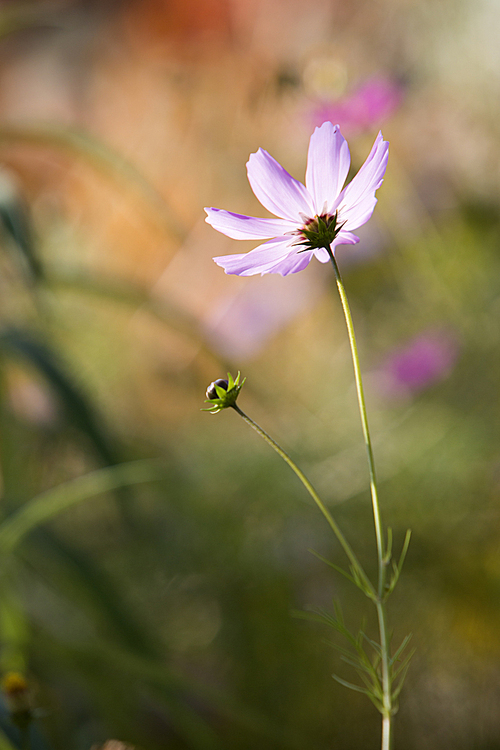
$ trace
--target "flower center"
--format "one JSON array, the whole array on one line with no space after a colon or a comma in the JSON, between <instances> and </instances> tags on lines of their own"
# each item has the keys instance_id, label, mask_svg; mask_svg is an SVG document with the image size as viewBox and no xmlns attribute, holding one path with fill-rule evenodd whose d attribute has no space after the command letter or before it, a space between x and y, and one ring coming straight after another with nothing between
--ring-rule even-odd
<instances>
[{"instance_id":1,"label":"flower center","mask_svg":"<svg viewBox=\"0 0 500 750\"><path fill-rule=\"evenodd\" d=\"M345 222L338 223L338 214L336 211L333 215L323 214L306 220L304 225L297 233L301 239L296 244L305 246L297 252L322 248L329 248Z\"/></svg>"}]
</instances>

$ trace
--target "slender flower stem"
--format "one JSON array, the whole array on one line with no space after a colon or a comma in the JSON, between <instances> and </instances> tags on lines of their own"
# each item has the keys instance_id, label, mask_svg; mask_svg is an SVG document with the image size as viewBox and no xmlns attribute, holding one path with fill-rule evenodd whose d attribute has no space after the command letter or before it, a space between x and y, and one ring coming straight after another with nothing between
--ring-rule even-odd
<instances>
[{"instance_id":1,"label":"slender flower stem","mask_svg":"<svg viewBox=\"0 0 500 750\"><path fill-rule=\"evenodd\" d=\"M391 714L383 715L382 726L382 750L390 750L392 746L392 718Z\"/></svg>"},{"instance_id":2,"label":"slender flower stem","mask_svg":"<svg viewBox=\"0 0 500 750\"><path fill-rule=\"evenodd\" d=\"M359 358L351 312L341 274L334 256L329 246L327 250L334 269L338 289L345 317L348 333L353 363L355 380L361 420L368 461L372 502L379 563L379 576L383 576L386 567L383 535L376 480L375 467L368 422ZM384 581L379 578L379 595L381 595Z\"/></svg>"},{"instance_id":3,"label":"slender flower stem","mask_svg":"<svg viewBox=\"0 0 500 750\"><path fill-rule=\"evenodd\" d=\"M386 610L384 601L379 598L376 603L379 628L381 651L382 680L383 698L382 723L382 741L381 750L391 750L392 744L392 718L394 711L392 696L392 688L389 661L389 639L388 635Z\"/></svg>"},{"instance_id":4,"label":"slender flower stem","mask_svg":"<svg viewBox=\"0 0 500 750\"><path fill-rule=\"evenodd\" d=\"M359 359L352 317L345 289L338 265L330 246L326 246L334 271L346 322L351 351L360 414L368 461L371 494L378 558L378 593L375 601L378 619L380 639L383 699L382 750L391 750L392 733L391 728L393 710L389 645L389 637L385 604L385 589L387 566L389 562L390 550L385 548L376 479L375 467L370 435Z\"/></svg>"},{"instance_id":5,"label":"slender flower stem","mask_svg":"<svg viewBox=\"0 0 500 750\"><path fill-rule=\"evenodd\" d=\"M306 476L290 457L273 438L269 435L255 422L242 411L235 402L232 407L278 454L290 467L298 477L318 507L329 524L347 556L352 566L354 572L360 577L369 596L375 601L377 600L377 595L371 583L365 573L354 552L331 514Z\"/></svg>"}]
</instances>

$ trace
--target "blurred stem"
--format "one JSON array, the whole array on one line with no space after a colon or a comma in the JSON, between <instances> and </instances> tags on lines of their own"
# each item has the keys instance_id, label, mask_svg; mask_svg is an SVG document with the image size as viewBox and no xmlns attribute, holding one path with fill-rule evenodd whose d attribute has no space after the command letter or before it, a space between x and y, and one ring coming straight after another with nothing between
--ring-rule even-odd
<instances>
[{"instance_id":1,"label":"blurred stem","mask_svg":"<svg viewBox=\"0 0 500 750\"><path fill-rule=\"evenodd\" d=\"M393 711L390 661L389 648L389 638L385 600L386 573L390 555L390 550L385 548L382 530L382 523L378 497L374 459L370 435L359 359L353 322L347 296L339 268L331 248L326 246L327 251L334 269L336 281L345 317L352 357L358 402L368 461L371 494L378 558L378 585L375 603L377 611L380 639L383 700L381 713L383 718L382 731L382 750L391 750L391 727Z\"/></svg>"},{"instance_id":2,"label":"blurred stem","mask_svg":"<svg viewBox=\"0 0 500 750\"><path fill-rule=\"evenodd\" d=\"M331 514L306 476L290 457L273 438L272 438L255 422L249 417L236 404L232 404L232 408L265 440L291 468L298 477L307 491L314 501L329 524L347 556L351 564L353 569L360 578L368 595L375 600L376 593L351 547Z\"/></svg>"}]
</instances>

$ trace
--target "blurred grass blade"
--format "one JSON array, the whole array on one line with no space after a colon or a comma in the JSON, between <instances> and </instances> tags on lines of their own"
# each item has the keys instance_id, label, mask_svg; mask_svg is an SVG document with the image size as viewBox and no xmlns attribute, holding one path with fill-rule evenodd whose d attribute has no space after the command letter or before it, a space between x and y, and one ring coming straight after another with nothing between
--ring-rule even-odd
<instances>
[{"instance_id":1,"label":"blurred grass blade","mask_svg":"<svg viewBox=\"0 0 500 750\"><path fill-rule=\"evenodd\" d=\"M181 243L186 238L186 231L179 223L163 197L133 164L129 162L107 145L83 131L73 128L43 125L36 127L10 126L5 125L0 128L0 145L25 144L51 148L68 153L72 156L83 160L95 169L111 178L120 191L129 190L139 195L150 210L155 223L164 231Z\"/></svg>"},{"instance_id":2,"label":"blurred grass blade","mask_svg":"<svg viewBox=\"0 0 500 750\"><path fill-rule=\"evenodd\" d=\"M18 251L18 259L24 272L32 278L40 280L43 276L42 267L36 253L30 215L27 207L17 189L14 182L5 170L0 170L0 221L4 232L11 241L11 245Z\"/></svg>"},{"instance_id":3,"label":"blurred grass blade","mask_svg":"<svg viewBox=\"0 0 500 750\"><path fill-rule=\"evenodd\" d=\"M167 708L171 719L175 722L176 728L184 737L187 731L193 740L203 738L198 726L192 733L185 720L196 715L198 721L205 722L193 705L197 705L218 721L222 718L256 735L255 746L279 748L286 750L314 750L317 746L295 731L291 731L256 710L241 703L230 694L215 687L203 684L192 678L182 676L157 659L153 660L144 658L118 648L116 643L93 641L91 648L82 643L78 644L65 644L64 648L67 655L71 654L72 666L78 673L92 665L98 677L103 671L112 670L123 675L123 680L138 685L147 685ZM188 746L204 750L204 745L197 742ZM182 711L178 713L177 708L182 705ZM173 715L169 713L173 707Z\"/></svg>"},{"instance_id":4,"label":"blurred grass blade","mask_svg":"<svg viewBox=\"0 0 500 750\"><path fill-rule=\"evenodd\" d=\"M78 269L61 268L61 263L47 269L47 282L50 287L106 299L112 302L134 308L140 308L146 311L170 327L188 337L199 345L204 347L207 352L211 353L204 341L202 332L196 318L171 301L154 297L147 291L138 286L129 283L121 279L107 278L103 275L97 277Z\"/></svg>"},{"instance_id":5,"label":"blurred grass blade","mask_svg":"<svg viewBox=\"0 0 500 750\"><path fill-rule=\"evenodd\" d=\"M151 460L140 460L100 469L62 484L37 496L20 508L17 512L6 518L0 526L0 553L11 553L15 548L30 531L70 507L91 497L122 487L160 479L159 462Z\"/></svg>"},{"instance_id":6,"label":"blurred grass blade","mask_svg":"<svg viewBox=\"0 0 500 750\"><path fill-rule=\"evenodd\" d=\"M15 746L10 742L4 732L2 726L2 722L0 718L0 750L14 750Z\"/></svg>"},{"instance_id":7,"label":"blurred grass blade","mask_svg":"<svg viewBox=\"0 0 500 750\"><path fill-rule=\"evenodd\" d=\"M185 336L199 347L199 351L206 355L216 363L218 368L223 371L234 369L234 362L229 361L214 350L206 340L206 336L195 316L191 315L172 300L167 298L154 295L139 286L128 283L122 279L108 278L100 274L99 278L79 269L63 268L58 264L45 267L45 283L52 289L74 293L104 299L114 303L137 309L139 308L169 327Z\"/></svg>"},{"instance_id":8,"label":"blurred grass blade","mask_svg":"<svg viewBox=\"0 0 500 750\"><path fill-rule=\"evenodd\" d=\"M79 610L87 612L93 622L98 623L104 632L115 642L137 654L152 658L161 658L165 651L159 643L155 633L144 624L144 619L138 610L130 606L129 601L122 595L123 585L112 576L84 550L76 548L60 537L51 528L38 526L30 535L29 545L18 552L16 558L18 563L21 557L29 572L37 578L50 581L50 586L57 590L63 599L75 603Z\"/></svg>"},{"instance_id":9,"label":"blurred grass blade","mask_svg":"<svg viewBox=\"0 0 500 750\"><path fill-rule=\"evenodd\" d=\"M9 328L0 333L0 351L19 357L27 362L42 374L48 382L64 407L68 420L78 429L87 436L101 462L105 465L118 463L118 458L110 441L99 423L99 419L91 404L66 372L57 355L48 346L35 338L32 333L21 329Z\"/></svg>"},{"instance_id":10,"label":"blurred grass blade","mask_svg":"<svg viewBox=\"0 0 500 750\"><path fill-rule=\"evenodd\" d=\"M4 558L0 573L0 641L1 645L0 660L0 669L2 673L11 671L25 673L27 669L27 645L30 639L29 627L27 621L27 616L20 599L19 593L16 589L17 578L8 561Z\"/></svg>"}]
</instances>

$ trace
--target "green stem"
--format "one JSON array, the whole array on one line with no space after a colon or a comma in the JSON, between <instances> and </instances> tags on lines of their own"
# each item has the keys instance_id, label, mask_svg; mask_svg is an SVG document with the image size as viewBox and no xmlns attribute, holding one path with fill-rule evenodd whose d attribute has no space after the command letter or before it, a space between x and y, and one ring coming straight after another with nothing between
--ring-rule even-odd
<instances>
[{"instance_id":1,"label":"green stem","mask_svg":"<svg viewBox=\"0 0 500 750\"><path fill-rule=\"evenodd\" d=\"M383 699L382 750L390 750L391 744L391 727L393 710L389 646L389 638L384 598L387 568L390 551L385 548L376 479L375 467L368 422L359 358L351 312L341 274L332 250L329 246L326 248L335 272L336 281L345 317L350 345L360 414L368 461L371 495L377 548L378 564L378 593L375 601L378 619L380 639Z\"/></svg>"},{"instance_id":2,"label":"green stem","mask_svg":"<svg viewBox=\"0 0 500 750\"><path fill-rule=\"evenodd\" d=\"M368 595L375 601L377 596L373 586L366 575L354 552L334 519L310 482L306 476L290 457L273 438L266 433L260 426L249 417L236 404L232 404L232 408L266 441L291 468L297 476L324 516L345 552L353 568L361 579Z\"/></svg>"},{"instance_id":3,"label":"green stem","mask_svg":"<svg viewBox=\"0 0 500 750\"><path fill-rule=\"evenodd\" d=\"M328 250L334 270L338 289L343 309L347 327L352 358L360 414L368 461L370 481L370 485L379 565L379 596L383 593L383 579L386 566L381 517L378 498L374 460L368 423L359 358L351 312L342 278L336 260L329 247Z\"/></svg>"},{"instance_id":4,"label":"green stem","mask_svg":"<svg viewBox=\"0 0 500 750\"><path fill-rule=\"evenodd\" d=\"M381 750L391 750L392 742L392 718L394 711L392 703L392 688L389 661L389 641L387 625L387 619L385 607L385 603L378 598L376 604L379 628L381 651L382 681L383 696L382 725L382 741Z\"/></svg>"}]
</instances>

